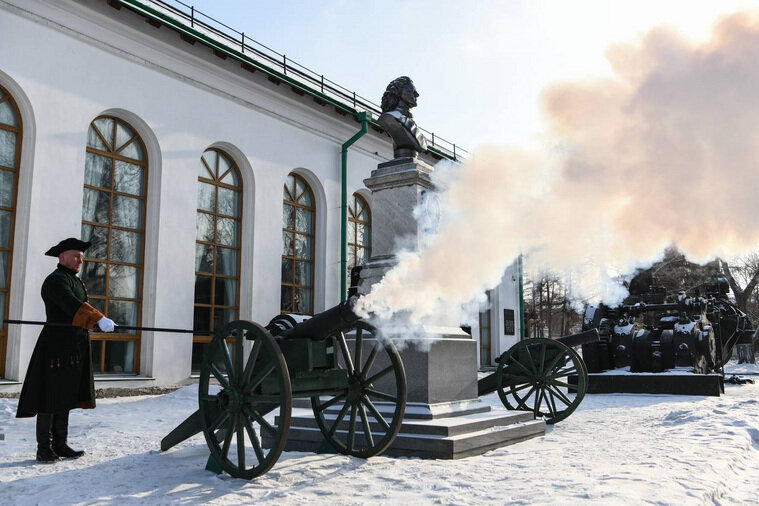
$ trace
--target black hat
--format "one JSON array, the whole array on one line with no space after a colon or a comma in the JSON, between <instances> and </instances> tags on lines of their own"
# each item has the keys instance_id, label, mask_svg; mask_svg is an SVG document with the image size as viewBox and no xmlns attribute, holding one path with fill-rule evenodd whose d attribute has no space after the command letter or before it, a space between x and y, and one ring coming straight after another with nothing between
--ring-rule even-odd
<instances>
[{"instance_id":1,"label":"black hat","mask_svg":"<svg viewBox=\"0 0 759 506\"><path fill-rule=\"evenodd\" d=\"M45 254L47 256L57 257L65 251L69 250L86 251L91 246L91 242L87 242L74 238L68 238L63 240L56 245L50 248Z\"/></svg>"}]
</instances>

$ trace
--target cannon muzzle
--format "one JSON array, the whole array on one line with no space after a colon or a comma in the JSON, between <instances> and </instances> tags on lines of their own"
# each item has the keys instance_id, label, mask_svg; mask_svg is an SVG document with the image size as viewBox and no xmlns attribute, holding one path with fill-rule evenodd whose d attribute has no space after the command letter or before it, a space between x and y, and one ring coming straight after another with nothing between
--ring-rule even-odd
<instances>
[{"instance_id":1,"label":"cannon muzzle","mask_svg":"<svg viewBox=\"0 0 759 506\"><path fill-rule=\"evenodd\" d=\"M322 339L327 337L340 329L358 321L361 318L355 313L354 309L358 296L353 296L330 309L299 322L293 322L293 325L279 332L278 337L282 339L300 339L304 338L315 339ZM275 322L273 320L267 328L269 328ZM275 336L278 332L272 332Z\"/></svg>"}]
</instances>

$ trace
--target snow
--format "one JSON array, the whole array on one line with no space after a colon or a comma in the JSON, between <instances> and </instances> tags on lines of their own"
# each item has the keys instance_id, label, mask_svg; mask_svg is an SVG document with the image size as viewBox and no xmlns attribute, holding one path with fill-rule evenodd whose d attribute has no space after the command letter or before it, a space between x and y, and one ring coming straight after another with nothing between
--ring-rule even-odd
<instances>
[{"instance_id":1,"label":"snow","mask_svg":"<svg viewBox=\"0 0 759 506\"><path fill-rule=\"evenodd\" d=\"M208 450L201 434L164 453L159 451L159 440L197 408L197 386L189 386L167 395L100 399L96 410L74 410L71 415L70 444L88 451L84 458L51 464L35 463L34 418L15 419L17 399L0 399L0 432L6 435L0 443L0 504L218 504L235 504L268 501L285 504L409 504L625 504L759 504L759 384L728 385L722 397L622 394L587 395L576 412L563 422L547 428L545 436L491 451L481 456L452 461L378 457L366 460L338 455L285 452L269 473L250 482L204 471ZM757 366L728 366L726 373L759 374ZM496 393L482 398L494 407L500 407Z\"/></svg>"}]
</instances>

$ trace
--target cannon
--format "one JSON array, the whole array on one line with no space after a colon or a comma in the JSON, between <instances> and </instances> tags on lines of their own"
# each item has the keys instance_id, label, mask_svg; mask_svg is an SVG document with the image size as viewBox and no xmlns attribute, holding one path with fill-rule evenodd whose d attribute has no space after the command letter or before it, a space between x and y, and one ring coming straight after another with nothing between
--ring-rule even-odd
<instances>
[{"instance_id":1,"label":"cannon","mask_svg":"<svg viewBox=\"0 0 759 506\"><path fill-rule=\"evenodd\" d=\"M601 372L605 370L629 367L631 372L661 372L677 367L688 367L696 374L718 373L730 357L735 343L751 338L753 331L748 317L726 298L727 284L723 278L717 277L707 284L705 296L687 296L684 291L679 293L675 302L665 304L664 297L666 290L662 287L651 285L647 293L633 294L626 304L611 308L604 305L588 306L585 311L583 329L598 329L600 337L598 342L583 345L583 356L590 372Z\"/></svg>"},{"instance_id":2,"label":"cannon","mask_svg":"<svg viewBox=\"0 0 759 506\"><path fill-rule=\"evenodd\" d=\"M406 381L403 363L392 341L383 337L378 330L360 319L353 311L355 297L310 318L298 315L277 315L266 327L244 320L232 321L216 331L201 364L197 410L161 440L161 451L166 450L202 431L210 451L207 469L226 472L236 478L252 479L265 473L275 464L285 447L291 416L293 398L309 398L317 426L330 446L342 454L368 458L382 453L392 442L400 430L406 403Z\"/></svg>"},{"instance_id":3,"label":"cannon","mask_svg":"<svg viewBox=\"0 0 759 506\"><path fill-rule=\"evenodd\" d=\"M597 329L590 329L583 332L554 339L542 338L532 338L521 341L511 347L497 359L498 365L496 372L478 380L478 395L485 395L496 391L505 407L512 410L532 411L536 418L544 417L546 423L552 424L567 418L580 404L587 390L588 384L588 372L583 360L573 348L598 341L599 335Z\"/></svg>"}]
</instances>

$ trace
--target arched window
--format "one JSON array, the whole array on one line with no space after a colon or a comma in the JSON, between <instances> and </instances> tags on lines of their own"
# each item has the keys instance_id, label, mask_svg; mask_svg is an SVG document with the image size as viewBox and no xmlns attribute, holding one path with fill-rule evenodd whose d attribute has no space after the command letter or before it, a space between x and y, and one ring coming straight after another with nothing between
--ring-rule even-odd
<instances>
[{"instance_id":1,"label":"arched window","mask_svg":"<svg viewBox=\"0 0 759 506\"><path fill-rule=\"evenodd\" d=\"M87 141L82 219L82 238L93 243L87 251L81 277L87 287L90 303L121 326L141 326L141 312L148 161L143 141L130 125L115 117L101 116L90 124ZM93 370L99 373L139 373L139 353L140 333L133 330L105 334L98 333L92 334Z\"/></svg>"},{"instance_id":2,"label":"arched window","mask_svg":"<svg viewBox=\"0 0 759 506\"><path fill-rule=\"evenodd\" d=\"M4 88L0 87L0 313L4 319L8 319L8 309L9 293L12 269L13 235L14 231L18 173L20 159L22 136L22 127L20 113L14 100ZM5 322L0 322L0 377L4 377L5 360L7 344L7 328Z\"/></svg>"},{"instance_id":3,"label":"arched window","mask_svg":"<svg viewBox=\"0 0 759 506\"><path fill-rule=\"evenodd\" d=\"M296 174L290 174L285 182L283 200L283 243L282 264L281 313L313 314L315 215L315 204L312 190L303 178Z\"/></svg>"},{"instance_id":4,"label":"arched window","mask_svg":"<svg viewBox=\"0 0 759 506\"><path fill-rule=\"evenodd\" d=\"M366 200L357 193L353 194L353 200L348 210L347 251L347 279L350 279L350 272L353 267L363 265L369 260L371 253L371 212Z\"/></svg>"},{"instance_id":5,"label":"arched window","mask_svg":"<svg viewBox=\"0 0 759 506\"><path fill-rule=\"evenodd\" d=\"M195 269L196 273L194 308L194 329L213 332L228 322L239 318L240 257L242 208L243 189L239 169L229 156L217 149L209 149L203 154L199 163ZM211 335L193 336L192 370L199 370L207 345L211 340Z\"/></svg>"}]
</instances>

